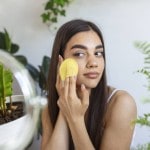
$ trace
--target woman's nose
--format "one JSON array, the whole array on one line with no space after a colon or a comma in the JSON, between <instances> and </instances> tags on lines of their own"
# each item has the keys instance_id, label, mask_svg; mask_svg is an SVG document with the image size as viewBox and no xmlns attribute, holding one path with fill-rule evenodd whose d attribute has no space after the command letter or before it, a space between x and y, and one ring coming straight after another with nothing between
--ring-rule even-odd
<instances>
[{"instance_id":1,"label":"woman's nose","mask_svg":"<svg viewBox=\"0 0 150 150\"><path fill-rule=\"evenodd\" d=\"M94 57L90 57L87 62L87 68L99 67L98 66L98 64L95 58Z\"/></svg>"}]
</instances>

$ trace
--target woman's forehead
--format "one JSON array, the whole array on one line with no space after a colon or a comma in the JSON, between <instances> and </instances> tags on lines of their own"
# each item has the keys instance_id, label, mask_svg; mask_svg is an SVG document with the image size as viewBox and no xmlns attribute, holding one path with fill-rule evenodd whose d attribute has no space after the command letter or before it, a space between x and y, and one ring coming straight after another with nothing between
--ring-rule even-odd
<instances>
[{"instance_id":1,"label":"woman's forehead","mask_svg":"<svg viewBox=\"0 0 150 150\"><path fill-rule=\"evenodd\" d=\"M67 45L72 44L70 45L79 44L85 44L83 43L88 44L96 44L97 45L102 44L101 40L97 33L92 30L88 31L80 32L71 37L72 38L68 41Z\"/></svg>"}]
</instances>

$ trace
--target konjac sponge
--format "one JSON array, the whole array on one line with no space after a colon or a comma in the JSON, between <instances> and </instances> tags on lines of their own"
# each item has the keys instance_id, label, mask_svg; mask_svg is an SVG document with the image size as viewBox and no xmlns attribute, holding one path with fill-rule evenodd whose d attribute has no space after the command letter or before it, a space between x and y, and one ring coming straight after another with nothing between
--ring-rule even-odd
<instances>
[{"instance_id":1,"label":"konjac sponge","mask_svg":"<svg viewBox=\"0 0 150 150\"><path fill-rule=\"evenodd\" d=\"M73 59L72 58L68 58L64 60L61 64L59 70L60 75L61 79L61 80L65 80L66 77L76 76L78 73L78 66L77 62Z\"/></svg>"}]
</instances>

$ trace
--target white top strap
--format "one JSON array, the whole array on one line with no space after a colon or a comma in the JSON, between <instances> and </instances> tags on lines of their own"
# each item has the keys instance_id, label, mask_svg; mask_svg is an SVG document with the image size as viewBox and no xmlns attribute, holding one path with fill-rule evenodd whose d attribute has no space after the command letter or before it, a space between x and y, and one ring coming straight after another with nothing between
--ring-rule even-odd
<instances>
[{"instance_id":1,"label":"white top strap","mask_svg":"<svg viewBox=\"0 0 150 150\"><path fill-rule=\"evenodd\" d=\"M107 100L107 103L111 100L112 96L118 91L121 89L114 89L110 95Z\"/></svg>"}]
</instances>

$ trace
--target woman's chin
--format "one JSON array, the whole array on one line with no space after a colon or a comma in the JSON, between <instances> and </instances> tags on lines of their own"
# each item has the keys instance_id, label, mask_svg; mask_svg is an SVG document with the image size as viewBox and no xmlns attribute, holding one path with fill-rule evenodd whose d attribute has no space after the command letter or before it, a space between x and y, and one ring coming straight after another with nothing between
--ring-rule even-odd
<instances>
[{"instance_id":1,"label":"woman's chin","mask_svg":"<svg viewBox=\"0 0 150 150\"><path fill-rule=\"evenodd\" d=\"M82 82L78 83L77 82L77 87L81 87L81 84L84 84L87 89L91 89L95 88L98 84L98 82L92 82L88 81L90 82L84 82L80 83Z\"/></svg>"},{"instance_id":2,"label":"woman's chin","mask_svg":"<svg viewBox=\"0 0 150 150\"><path fill-rule=\"evenodd\" d=\"M96 84L92 84L88 83L90 84L85 84L85 87L88 89L92 89L96 87L98 85Z\"/></svg>"}]
</instances>

